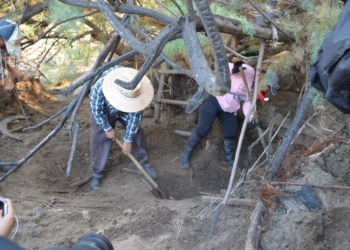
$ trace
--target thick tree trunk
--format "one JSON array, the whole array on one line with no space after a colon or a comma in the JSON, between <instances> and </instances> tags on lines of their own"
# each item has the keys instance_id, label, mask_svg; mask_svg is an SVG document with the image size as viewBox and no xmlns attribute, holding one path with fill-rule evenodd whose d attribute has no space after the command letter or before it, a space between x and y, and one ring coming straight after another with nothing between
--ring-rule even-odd
<instances>
[{"instance_id":1,"label":"thick tree trunk","mask_svg":"<svg viewBox=\"0 0 350 250\"><path fill-rule=\"evenodd\" d=\"M276 171L280 168L285 157L289 149L290 149L291 143L294 138L294 137L304 121L304 119L309 109L313 99L315 95L316 94L315 89L312 88L306 95L303 100L301 104L297 110L295 117L285 134L281 145L276 153L276 155L269 170L275 172L266 178L271 181L275 176L276 175Z\"/></svg>"}]
</instances>

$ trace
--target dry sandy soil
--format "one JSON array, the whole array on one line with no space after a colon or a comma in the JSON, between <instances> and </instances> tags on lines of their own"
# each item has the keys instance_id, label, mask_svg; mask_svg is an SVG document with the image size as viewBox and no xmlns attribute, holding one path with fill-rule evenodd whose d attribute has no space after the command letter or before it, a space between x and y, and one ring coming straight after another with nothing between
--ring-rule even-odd
<instances>
[{"instance_id":1,"label":"dry sandy soil","mask_svg":"<svg viewBox=\"0 0 350 250\"><path fill-rule=\"evenodd\" d=\"M229 167L221 163L222 145L222 129L216 122L207 143L200 144L192 155L190 171L183 171L179 166L179 159L187 138L175 134L174 130L191 131L196 125L197 114L186 115L181 107L163 106L159 123L153 124L153 106L146 111L142 126L145 130L152 164L159 173L158 185L169 199L160 199L147 180L138 170L131 160L122 154L117 144L112 146L108 163L108 172L101 189L90 191L89 114L88 100L86 98L76 119L80 122L80 130L70 176L66 179L66 170L72 144L68 121L54 137L18 169L0 183L0 196L11 198L15 204L19 225L14 241L27 249L40 249L51 246L70 247L83 235L90 232L96 232L107 237L117 249L244 249L254 203L250 206L227 206L221 215L212 236L208 236L216 205L202 202L201 196L223 194L227 188L230 176ZM349 145L342 139L344 123L348 117L326 104L325 112L319 113L310 123L317 127L322 136L309 127L300 135L293 148L297 160L279 175L280 181L288 181L302 185L267 185L273 191L278 189L279 195L266 195L266 200L271 203L262 222L261 249L349 249L350 194ZM21 132L21 128L28 126L25 119L15 120L8 124L8 130L23 140L17 140L5 135L0 138L0 160L14 162L23 158L56 127L62 115L46 124L33 130ZM73 97L47 94L35 80L19 84L21 90L29 87L30 91L20 91L20 98L31 126L38 124L62 109ZM266 127L272 116L272 108L278 107L274 132L290 110L291 114L281 128L278 139L274 141L272 153L276 150L281 137L294 117L298 93L289 89L280 91L277 96L270 96L271 101L259 107L260 115ZM267 167L263 164L248 175L246 183L234 192L233 197L256 200L259 195L259 182ZM0 94L0 121L22 113L16 97L8 94ZM313 189L321 206L317 209L309 209L296 198L295 192L300 191L304 183L319 185ZM239 163L244 166L249 160L247 148L258 138L256 130L248 126ZM322 141L332 137L336 140L320 146L317 150L311 151L311 145L317 140ZM250 162L254 162L261 153L263 146L256 146ZM119 138L123 138L123 130L119 129ZM341 136L333 136L337 130ZM240 115L240 125L244 118ZM236 179L241 175L238 171ZM176 98L177 92L171 97Z\"/></svg>"}]
</instances>

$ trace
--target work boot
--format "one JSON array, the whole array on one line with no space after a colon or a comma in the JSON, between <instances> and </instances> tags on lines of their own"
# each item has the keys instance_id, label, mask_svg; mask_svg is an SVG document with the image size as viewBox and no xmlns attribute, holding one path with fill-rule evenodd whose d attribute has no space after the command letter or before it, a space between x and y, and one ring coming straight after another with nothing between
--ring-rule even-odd
<instances>
[{"instance_id":1,"label":"work boot","mask_svg":"<svg viewBox=\"0 0 350 250\"><path fill-rule=\"evenodd\" d=\"M95 190L101 187L102 183L102 176L101 178L92 176L92 177L91 181L90 186L92 190Z\"/></svg>"},{"instance_id":2,"label":"work boot","mask_svg":"<svg viewBox=\"0 0 350 250\"><path fill-rule=\"evenodd\" d=\"M232 169L234 162L235 157L236 141L235 139L224 139L224 152L223 163L228 164L231 169ZM237 165L237 169L240 170L241 170L241 167Z\"/></svg>"},{"instance_id":3,"label":"work boot","mask_svg":"<svg viewBox=\"0 0 350 250\"><path fill-rule=\"evenodd\" d=\"M189 138L185 147L185 149L181 156L180 165L182 169L187 170L188 170L190 166L189 163L189 159L190 155L193 150L203 138L198 136L198 135L193 132L192 132Z\"/></svg>"},{"instance_id":4,"label":"work boot","mask_svg":"<svg viewBox=\"0 0 350 250\"><path fill-rule=\"evenodd\" d=\"M158 177L158 175L155 169L151 166L152 167L148 167L144 168L144 169L153 180L156 180Z\"/></svg>"}]
</instances>

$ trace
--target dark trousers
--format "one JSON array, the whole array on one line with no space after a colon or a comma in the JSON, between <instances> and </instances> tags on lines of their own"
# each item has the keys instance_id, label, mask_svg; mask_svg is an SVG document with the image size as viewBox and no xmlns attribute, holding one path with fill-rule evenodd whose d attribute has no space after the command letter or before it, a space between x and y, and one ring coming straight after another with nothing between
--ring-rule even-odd
<instances>
[{"instance_id":1,"label":"dark trousers","mask_svg":"<svg viewBox=\"0 0 350 250\"><path fill-rule=\"evenodd\" d=\"M217 117L223 127L224 133L224 139L235 139L237 131L238 126L237 121L237 117L234 113L224 112L218 102L215 96L211 96L208 100L203 103L199 108L198 124L194 131L194 133L203 138L207 136L211 130L214 122Z\"/></svg>"},{"instance_id":2,"label":"dark trousers","mask_svg":"<svg viewBox=\"0 0 350 250\"><path fill-rule=\"evenodd\" d=\"M93 115L90 110L91 137L90 135L90 149L92 169L92 176L100 178L106 174L106 166L108 158L109 152L111 146L112 140L106 136L106 134L102 127L97 124ZM148 148L146 139L143 131L141 127L140 127L137 133L134 137L132 143L132 148L131 152L135 158L140 164L144 168L150 167L149 157L147 152ZM112 128L115 128L116 121L120 121L125 129L127 124L127 122L121 119L108 115L108 121Z\"/></svg>"}]
</instances>

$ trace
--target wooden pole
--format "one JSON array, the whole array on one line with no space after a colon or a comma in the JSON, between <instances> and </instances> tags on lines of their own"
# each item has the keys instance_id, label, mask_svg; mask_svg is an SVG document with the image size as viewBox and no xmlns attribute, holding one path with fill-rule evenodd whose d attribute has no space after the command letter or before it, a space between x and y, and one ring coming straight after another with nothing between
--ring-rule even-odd
<instances>
[{"instance_id":1,"label":"wooden pole","mask_svg":"<svg viewBox=\"0 0 350 250\"><path fill-rule=\"evenodd\" d=\"M164 103L178 105L187 106L188 104L188 102L186 101L182 101L167 99L159 99L159 102L163 102Z\"/></svg>"},{"instance_id":2,"label":"wooden pole","mask_svg":"<svg viewBox=\"0 0 350 250\"><path fill-rule=\"evenodd\" d=\"M165 74L161 74L159 82L158 92L157 93L155 107L154 119L154 123L157 123L159 120L160 115L160 111L161 103L159 101L162 97L162 95L164 88Z\"/></svg>"},{"instance_id":3,"label":"wooden pole","mask_svg":"<svg viewBox=\"0 0 350 250\"><path fill-rule=\"evenodd\" d=\"M174 133L182 136L188 136L188 138L191 134L191 132L183 131L179 130L175 130Z\"/></svg>"},{"instance_id":4,"label":"wooden pole","mask_svg":"<svg viewBox=\"0 0 350 250\"><path fill-rule=\"evenodd\" d=\"M252 215L250 219L250 224L247 236L245 248L247 250L258 250L258 246L260 238L261 230L261 223L264 212L265 214L266 208L264 204L260 198L259 198L256 203L255 208ZM261 67L263 55L264 55L265 44L265 40L261 40L259 52L259 56L258 61L255 78L254 94L253 98L254 102L254 106L256 101L258 92L258 85Z\"/></svg>"},{"instance_id":5,"label":"wooden pole","mask_svg":"<svg viewBox=\"0 0 350 250\"><path fill-rule=\"evenodd\" d=\"M241 66L239 69L243 80L246 92L248 97L251 104L252 105L253 105L252 100L251 93L250 93L246 78L244 72ZM264 138L262 136L263 133L261 128L259 127L257 127L259 135L260 138L261 136L261 141L264 148L265 150L266 148L266 144ZM255 103L255 108L253 110L253 115L256 122L258 122L258 116L256 110L256 105ZM257 82L255 82L255 84L260 84Z\"/></svg>"}]
</instances>

